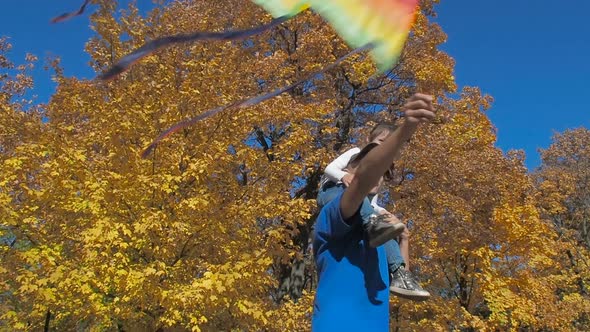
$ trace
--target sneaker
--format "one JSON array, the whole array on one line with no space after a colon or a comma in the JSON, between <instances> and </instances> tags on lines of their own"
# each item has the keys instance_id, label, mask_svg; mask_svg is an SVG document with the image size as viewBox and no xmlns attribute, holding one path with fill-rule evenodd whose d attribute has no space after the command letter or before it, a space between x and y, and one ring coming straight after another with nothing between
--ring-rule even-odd
<instances>
[{"instance_id":1,"label":"sneaker","mask_svg":"<svg viewBox=\"0 0 590 332\"><path fill-rule=\"evenodd\" d=\"M394 224L386 221L384 216L372 216L369 222L364 226L369 242L369 246L374 248L380 246L386 242L390 240L394 239L399 236L403 232L405 228L404 224L400 222Z\"/></svg>"},{"instance_id":2,"label":"sneaker","mask_svg":"<svg viewBox=\"0 0 590 332\"><path fill-rule=\"evenodd\" d=\"M402 265L396 271L391 274L390 292L399 297L415 301L423 301L429 299L430 293L422 288L418 283L412 273L404 268Z\"/></svg>"}]
</instances>

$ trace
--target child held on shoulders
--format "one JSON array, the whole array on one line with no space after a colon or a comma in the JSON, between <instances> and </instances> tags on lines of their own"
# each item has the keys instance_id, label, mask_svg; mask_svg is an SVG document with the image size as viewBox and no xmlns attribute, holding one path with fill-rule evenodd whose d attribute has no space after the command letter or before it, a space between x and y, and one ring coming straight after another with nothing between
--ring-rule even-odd
<instances>
[{"instance_id":1,"label":"child held on shoulders","mask_svg":"<svg viewBox=\"0 0 590 332\"><path fill-rule=\"evenodd\" d=\"M364 201L360 209L360 214L363 221L363 226L370 245L374 248L384 244L390 276L390 291L397 296L413 300L427 300L431 295L422 288L411 274L407 268L409 264L409 233L405 225L396 217L378 204L378 193L370 193ZM348 172L347 167L356 160L360 159L365 152L357 146L346 151L330 163L326 168L320 183L320 188L317 200L320 209L341 193L350 185L354 175ZM368 139L369 144L381 144L397 127L386 124L378 124L370 131ZM386 174L385 178L391 177L392 167Z\"/></svg>"}]
</instances>

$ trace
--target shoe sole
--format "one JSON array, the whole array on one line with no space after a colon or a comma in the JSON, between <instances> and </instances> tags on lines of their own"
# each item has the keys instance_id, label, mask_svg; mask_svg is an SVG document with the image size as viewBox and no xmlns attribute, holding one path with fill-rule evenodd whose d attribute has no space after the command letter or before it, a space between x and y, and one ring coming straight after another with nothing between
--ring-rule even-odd
<instances>
[{"instance_id":1,"label":"shoe sole","mask_svg":"<svg viewBox=\"0 0 590 332\"><path fill-rule=\"evenodd\" d=\"M386 231L380 235L374 238L369 240L369 245L374 248L382 245L388 241L394 239L403 233L403 232L405 228L404 224L401 223L397 223L391 227Z\"/></svg>"},{"instance_id":2,"label":"shoe sole","mask_svg":"<svg viewBox=\"0 0 590 332\"><path fill-rule=\"evenodd\" d=\"M415 301L424 301L429 299L431 294L426 291L415 291L394 287L390 287L389 289L391 293L399 297Z\"/></svg>"}]
</instances>

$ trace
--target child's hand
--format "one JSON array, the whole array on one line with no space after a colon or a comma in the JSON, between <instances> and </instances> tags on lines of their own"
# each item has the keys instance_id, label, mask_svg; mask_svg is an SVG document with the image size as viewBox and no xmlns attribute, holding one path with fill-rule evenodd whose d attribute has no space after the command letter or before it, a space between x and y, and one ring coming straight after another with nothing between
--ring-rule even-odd
<instances>
[{"instance_id":1,"label":"child's hand","mask_svg":"<svg viewBox=\"0 0 590 332\"><path fill-rule=\"evenodd\" d=\"M394 215L385 209L380 209L378 213L380 215L382 215L388 217L395 217Z\"/></svg>"},{"instance_id":2,"label":"child's hand","mask_svg":"<svg viewBox=\"0 0 590 332\"><path fill-rule=\"evenodd\" d=\"M355 175L348 173L341 178L341 182L347 187L350 186L351 183Z\"/></svg>"},{"instance_id":3,"label":"child's hand","mask_svg":"<svg viewBox=\"0 0 590 332\"><path fill-rule=\"evenodd\" d=\"M388 212L387 212L380 214L383 216L384 216L385 221L386 221L392 224L396 224L401 223L401 220L394 215Z\"/></svg>"},{"instance_id":4,"label":"child's hand","mask_svg":"<svg viewBox=\"0 0 590 332\"><path fill-rule=\"evenodd\" d=\"M400 240L409 240L410 234L410 233L407 227L405 227L405 228L401 235L400 236Z\"/></svg>"}]
</instances>

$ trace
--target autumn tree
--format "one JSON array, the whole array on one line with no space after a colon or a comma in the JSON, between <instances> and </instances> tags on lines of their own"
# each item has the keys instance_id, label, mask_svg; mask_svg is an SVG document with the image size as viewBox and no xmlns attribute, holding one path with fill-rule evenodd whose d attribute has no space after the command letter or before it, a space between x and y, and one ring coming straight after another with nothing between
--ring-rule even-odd
<instances>
[{"instance_id":1,"label":"autumn tree","mask_svg":"<svg viewBox=\"0 0 590 332\"><path fill-rule=\"evenodd\" d=\"M411 141L405 154L397 165L398 173L397 185L393 186L389 196L398 197L395 210L409 220L413 235L412 256L417 262L411 264L422 277L426 288L437 295L429 301L421 304L401 302L394 306L393 327L398 329L429 330L459 330L463 331L562 328L568 324L567 319L555 319L559 314L552 305L556 302L555 285L546 276L555 256L552 230L540 217L535 204L534 185L523 164L523 155L518 152L504 153L494 146L496 138L495 130L485 112L491 105L492 99L474 88L465 88L458 99L442 98L440 102L441 122L422 131Z\"/></svg>"},{"instance_id":2,"label":"autumn tree","mask_svg":"<svg viewBox=\"0 0 590 332\"><path fill-rule=\"evenodd\" d=\"M13 172L4 169L17 170L26 168L27 159L15 158L23 153L28 145L35 145L36 137L40 132L43 113L41 109L30 100L26 98L27 93L32 86L32 82L29 72L33 67L36 59L33 55L27 55L25 65L15 65L9 58L9 54L12 47L5 38L0 38L0 169L0 209L2 217L0 224L0 273L2 277L0 283L1 292L0 297L0 313L4 316L10 316L14 314L13 308L21 305L14 297L13 281L21 275L12 263L20 265L26 257L22 256L15 258L13 254L17 251L28 251L36 245L30 232L21 230L21 220L14 209L17 206L23 206L27 204L27 192L32 184L25 180L34 175L30 172L24 172L21 177L15 176ZM10 326L5 318L0 318L0 328L4 329Z\"/></svg>"},{"instance_id":3,"label":"autumn tree","mask_svg":"<svg viewBox=\"0 0 590 332\"><path fill-rule=\"evenodd\" d=\"M540 188L544 193L545 201L543 205L545 215L551 219L561 234L570 230L575 232L574 236L576 243L590 249L590 131L582 127L554 135L552 145L547 149L541 150L542 164L536 172Z\"/></svg>"},{"instance_id":4,"label":"autumn tree","mask_svg":"<svg viewBox=\"0 0 590 332\"><path fill-rule=\"evenodd\" d=\"M308 257L308 240L314 218L317 185L322 167L345 145L356 142L370 119L396 119L396 109L418 84L430 84L431 92L443 93L454 89L451 58L436 48L445 38L439 27L428 20L433 4L426 0L399 65L386 75L378 75L370 61L359 58L284 96L247 110L226 112L186 130L163 143L148 160L139 159L139 152L159 133L173 123L213 107L287 84L345 54L349 50L321 18L309 12L268 33L241 43L211 43L170 48L142 61L118 80L103 85L65 77L55 65L58 90L43 111L46 122L35 121L37 128L27 139L14 137L20 149L3 156L4 227L12 236L6 247L2 272L8 300L1 319L13 328L41 327L49 316L52 326L63 329L124 328L155 329L173 327L214 330L236 328L307 329L313 294L302 289L313 289L313 269L308 265L300 283L290 267ZM91 19L96 35L86 45L96 72L102 71L127 52L156 37L191 31L250 27L269 17L248 1L226 1L218 3L173 3L142 16L133 5L119 14L115 1L92 1L100 6ZM3 129L14 130L23 124L3 122ZM7 115L18 118L20 109L13 107ZM287 292L292 299L281 300Z\"/></svg>"},{"instance_id":5,"label":"autumn tree","mask_svg":"<svg viewBox=\"0 0 590 332\"><path fill-rule=\"evenodd\" d=\"M318 15L308 12L272 31L242 42L210 43L172 47L145 59L114 82L100 83L65 77L58 65L53 66L59 87L34 124L27 137L10 136L15 148L2 156L2 225L10 241L3 244L3 268L0 272L6 292L0 320L15 329L37 329L45 325L58 329L128 329L155 330L171 328L215 331L237 329L308 330L311 309L312 269L307 269L302 278L289 267L309 256L307 244L315 210L315 195L321 168L335 155L334 148L357 140L357 128L399 97L403 86L410 88L417 69L402 63L388 75L379 75L363 55L281 97L244 110L230 110L187 129L163 142L146 161L140 158L140 151L168 126L206 110L288 84L334 61L350 50ZM97 74L126 53L159 36L198 30L240 29L253 26L271 18L247 0L217 2L175 2L142 15L134 5L120 12L115 1L92 1L99 5L91 19L96 35L86 45ZM419 53L425 64L439 54L425 33L416 33L410 57ZM21 120L1 123L7 132L14 131L25 122L19 108L11 105L5 109L5 116ZM452 78L443 75L439 84L453 88ZM428 24L422 19L423 31L428 31Z\"/></svg>"},{"instance_id":6,"label":"autumn tree","mask_svg":"<svg viewBox=\"0 0 590 332\"><path fill-rule=\"evenodd\" d=\"M272 89L317 68L314 52L301 57L288 54L278 42L280 31L240 43L219 43L172 48L147 59L117 81L103 84L67 78L57 72L58 90L44 110L45 123L38 121L34 139L19 139L13 154L3 154L2 182L3 206L2 224L12 236L3 248L3 277L8 296L1 320L15 329L40 328L50 315L52 327L63 330L110 328L152 330L169 327L211 330L273 328L278 302L272 298L278 283L274 266L290 260L297 252L290 240L300 222L309 219L313 201L293 198L293 182L306 173L306 166L319 163L320 152L313 149L313 133L331 109L318 90L280 98L238 113L227 112L182 132L161 145L148 161L140 159L140 151L163 130L175 122L221 104ZM98 35L86 45L98 73L120 56L156 36L189 31L249 27L269 17L248 1L213 3L174 3L142 17L134 6L127 9L117 19L115 2L103 1L91 20ZM307 16L308 31L325 26L316 16ZM334 58L331 48L316 48L327 62ZM25 117L15 107L2 111L15 119ZM1 123L10 131L22 124L16 121ZM346 48L337 40L332 42L342 55ZM313 34L301 37L315 43ZM227 16L227 6L237 9Z\"/></svg>"},{"instance_id":7,"label":"autumn tree","mask_svg":"<svg viewBox=\"0 0 590 332\"><path fill-rule=\"evenodd\" d=\"M590 280L590 170L590 131L582 127L560 133L556 133L549 148L541 151L542 164L534 174L539 192L539 204L543 217L550 221L558 234L560 259L556 263L560 273L554 277L559 286L557 290L561 298L560 305L569 308L574 326L581 331L590 328L590 302L588 284Z\"/></svg>"},{"instance_id":8,"label":"autumn tree","mask_svg":"<svg viewBox=\"0 0 590 332\"><path fill-rule=\"evenodd\" d=\"M392 328L420 330L571 330L573 311L582 327L585 302L576 296L579 281L588 282L581 264L585 256L575 256L574 274L560 275L559 253L573 248L571 239L584 239L580 205L571 214L566 207L574 193L571 180L552 180L539 191L526 172L520 152L505 154L495 147L495 131L485 112L492 100L473 87L464 89L459 98L446 97L455 90L452 58L438 48L447 37L434 21L436 0L424 0L400 62L389 72L381 75L365 55L359 56L277 98L249 108L223 112L165 139L146 160L139 153L158 135L173 124L207 110L284 86L316 71L350 51L322 18L308 11L269 32L241 42L211 42L170 47L144 59L116 80L104 83L65 77L57 61L52 62L58 89L47 105L37 105L23 98L33 84L26 73L35 60L31 55L24 66L16 67L7 58L8 43L0 42L1 96L0 131L0 287L0 328L35 330L45 327L60 330L189 330L220 331L239 330L290 331L309 330L315 274L308 247L316 212L315 198L322 168L349 145L361 144L370 122L399 120L399 109L406 97L417 90L437 95L441 119L414 137L397 168L397 180L388 187L383 201L407 220L413 233L412 264L434 299L418 304L392 299ZM96 33L85 47L98 74L125 54L156 37L199 30L214 31L252 27L272 19L248 0L172 2L142 14L133 4L122 10L114 0L96 0L91 22ZM549 222L561 212L564 226L555 233Z\"/></svg>"}]
</instances>

